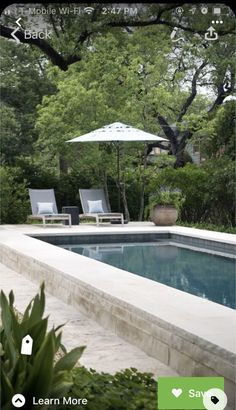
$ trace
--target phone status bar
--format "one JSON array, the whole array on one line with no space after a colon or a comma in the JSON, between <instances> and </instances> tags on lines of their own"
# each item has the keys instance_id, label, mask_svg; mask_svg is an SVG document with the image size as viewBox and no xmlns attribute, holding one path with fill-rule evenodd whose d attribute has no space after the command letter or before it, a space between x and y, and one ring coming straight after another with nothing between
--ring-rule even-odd
<instances>
[{"instance_id":1,"label":"phone status bar","mask_svg":"<svg viewBox=\"0 0 236 410\"><path fill-rule=\"evenodd\" d=\"M197 14L198 16L201 15L212 15L218 17L223 15L224 16L235 16L234 12L233 11L229 6L223 4L217 5L219 4L190 4L192 5L188 5L180 6L176 7L174 11L175 14L180 17L181 16L193 15Z\"/></svg>"},{"instance_id":2,"label":"phone status bar","mask_svg":"<svg viewBox=\"0 0 236 410\"><path fill-rule=\"evenodd\" d=\"M78 6L75 4L68 5L70 6L65 5L56 7L50 6L51 7L30 5L24 6L10 6L3 11L3 14L8 16L15 15L29 16L46 15L91 15L95 12L102 15L124 15L131 16L135 17L139 11L137 7L120 6L108 7L110 6L105 6L98 9L94 7L88 6Z\"/></svg>"},{"instance_id":3,"label":"phone status bar","mask_svg":"<svg viewBox=\"0 0 236 410\"><path fill-rule=\"evenodd\" d=\"M71 3L67 5L46 5L48 6L34 4L30 5L15 4L7 7L2 14L8 16L20 16L55 15L79 15L92 16L94 13L106 16L109 15L137 17L145 11L147 6L146 4L138 3L132 5L115 3L117 4L105 4L98 8L99 4L95 4L94 6L86 5L79 5ZM218 5L216 4L189 4L173 8L172 14L178 18L197 15L207 15L211 14L215 17L224 16L235 16L235 15L231 8L223 4Z\"/></svg>"}]
</instances>

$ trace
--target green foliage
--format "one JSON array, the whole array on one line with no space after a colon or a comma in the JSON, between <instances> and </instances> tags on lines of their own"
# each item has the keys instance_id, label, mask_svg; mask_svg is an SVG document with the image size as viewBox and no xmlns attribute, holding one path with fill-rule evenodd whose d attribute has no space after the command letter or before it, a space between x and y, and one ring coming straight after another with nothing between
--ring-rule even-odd
<instances>
[{"instance_id":1,"label":"green foliage","mask_svg":"<svg viewBox=\"0 0 236 410\"><path fill-rule=\"evenodd\" d=\"M28 214L30 213L29 200L28 198L27 183L26 179L22 179L18 176L21 174L21 169L17 167L0 167L0 182L1 180L0 189L1 193L0 208L0 224L7 224L24 223Z\"/></svg>"},{"instance_id":2,"label":"green foliage","mask_svg":"<svg viewBox=\"0 0 236 410\"><path fill-rule=\"evenodd\" d=\"M21 148L21 141L19 137L20 125L17 119L16 113L13 107L9 106L8 104L2 103L0 106L1 130L1 164L8 163L14 163L16 155L20 152Z\"/></svg>"},{"instance_id":3,"label":"green foliage","mask_svg":"<svg viewBox=\"0 0 236 410\"><path fill-rule=\"evenodd\" d=\"M218 225L207 223L191 223L184 221L180 222L179 220L177 223L177 225L195 228L200 229L215 231L220 232L228 233L232 234L236 234L236 227L230 227L226 226Z\"/></svg>"},{"instance_id":4,"label":"green foliage","mask_svg":"<svg viewBox=\"0 0 236 410\"><path fill-rule=\"evenodd\" d=\"M12 165L18 167L13 172L16 189L11 202L4 193L12 194L13 188L6 188L3 177L2 222L19 223L24 221L29 203L22 199L23 185L38 188L54 187L60 207L67 204L78 204L78 187L102 186L108 180L110 184L112 208L117 209L117 184L116 151L112 144L66 144L67 140L115 121L127 123L161 136L165 130L158 122L157 113L161 114L169 125L174 125L179 134L172 150L184 147L180 144L184 131L194 135L191 142L199 145L205 158L224 156L234 159L235 104L231 101L208 113L219 90L224 88L226 94L230 94L235 68L233 57L235 47L233 33L221 37L221 41L204 48L201 37L189 32L184 32L185 41L180 48L176 48L170 39L170 26L161 24L132 28L132 34L121 28L108 25L116 16L97 12L93 15L55 14L52 22L49 15L42 16L43 22L53 33L49 42L66 60L69 55L79 54L80 60L69 66L66 72L52 65L40 49L1 38L1 89L2 145L1 156L3 165ZM173 183L172 187L182 186L187 198L183 208L182 217L187 221L216 221L219 217L223 224L232 224L232 219L229 215L229 200L231 192L224 199L216 188L202 200L201 192L207 192L207 171L204 164L201 170L189 167L188 172L176 173L168 177ZM131 219L139 219L148 198L149 172L144 165L144 156L135 144L124 144L121 160L121 179L126 188L127 201L130 208ZM166 18L173 22L175 18L171 10L157 4L139 11L139 18L145 20L160 12ZM192 90L193 74L203 61L208 61L197 80L197 94L183 116L179 115ZM195 16L188 16L193 27L203 31L203 21ZM208 205L219 200L222 212L207 209ZM60 165L66 159L70 175L62 175ZM173 160L173 155L158 160L159 168L165 167L168 159ZM231 28L230 18L226 17L224 27ZM29 26L28 17L23 15L24 28ZM91 33L83 42L77 41L87 33ZM184 152L183 164L189 161ZM3 17L8 25L9 16ZM6 169L6 175L12 172Z\"/></svg>"},{"instance_id":5,"label":"green foliage","mask_svg":"<svg viewBox=\"0 0 236 410\"><path fill-rule=\"evenodd\" d=\"M192 164L187 164L185 167L177 169L171 168L166 168L155 174L150 182L149 187L149 192L155 192L158 185L159 186L168 185L174 189L177 188L181 190L185 198L185 202L181 212L181 219L193 222L202 220L201 219L205 209L203 195L203 191L202 187L207 180L207 175L202 168Z\"/></svg>"},{"instance_id":6,"label":"green foliage","mask_svg":"<svg viewBox=\"0 0 236 410\"><path fill-rule=\"evenodd\" d=\"M1 308L0 346L0 364L2 393L1 398L1 410L8 410L12 408L11 399L14 394L21 393L26 397L27 409L33 409L32 398L60 398L65 397L84 398L88 399L87 410L94 410L156 410L157 384L150 373L141 373L133 368L123 370L112 375L105 373L100 374L93 370L75 366L85 347L76 348L67 353L61 342L60 326L47 332L48 322L48 317L44 318L45 300L44 285L42 285L39 294L34 297L27 307L20 320L14 308L14 295L11 290L8 299L3 291L0 298ZM22 338L29 334L33 339L33 346L32 355L28 356L20 354ZM56 362L55 356L59 348L63 348L64 356ZM73 409L73 405L58 405L57 409ZM46 406L50 409L55 406Z\"/></svg>"},{"instance_id":7,"label":"green foliage","mask_svg":"<svg viewBox=\"0 0 236 410\"><path fill-rule=\"evenodd\" d=\"M176 169L168 168L161 170L155 174L149 184L149 192L155 192L157 187L168 185L172 188L179 188L183 193L185 200L181 213L181 220L191 223L199 223L204 222L218 225L235 226L234 214L235 206L235 199L234 190L235 182L234 163L226 157L206 161L200 166L192 164L188 164L183 168Z\"/></svg>"},{"instance_id":8,"label":"green foliage","mask_svg":"<svg viewBox=\"0 0 236 410\"><path fill-rule=\"evenodd\" d=\"M213 139L211 147L208 147L208 155L211 153L216 156L226 155L230 157L228 158L235 159L235 140L236 118L236 106L235 101L228 101L218 109L215 119L215 131L216 137Z\"/></svg>"},{"instance_id":9,"label":"green foliage","mask_svg":"<svg viewBox=\"0 0 236 410\"><path fill-rule=\"evenodd\" d=\"M0 370L1 374L2 391L1 400L1 409L4 410L12 409L11 399L14 394L21 393L25 396L27 404L27 408L33 409L32 398L61 397L65 395L71 387L73 382L71 371L79 359L85 347L78 347L67 353L55 364L54 363L56 353L61 346L61 333L57 333L60 327L47 332L48 318L43 318L45 303L44 285L42 285L39 294L34 297L25 310L22 320L20 321L14 309L14 295L11 290L9 298L1 291L1 317L0 340L1 362ZM27 356L20 353L22 338L29 334L33 340L33 346L32 355Z\"/></svg>"},{"instance_id":10,"label":"green foliage","mask_svg":"<svg viewBox=\"0 0 236 410\"><path fill-rule=\"evenodd\" d=\"M229 101L218 109L215 118L211 122L213 123L214 131L213 136L206 141L205 152L208 157L218 157L224 155L228 155L228 158L235 159L235 134L236 122L235 105L235 101Z\"/></svg>"},{"instance_id":11,"label":"green foliage","mask_svg":"<svg viewBox=\"0 0 236 410\"><path fill-rule=\"evenodd\" d=\"M51 172L49 169L42 166L33 158L25 156L19 156L16 162L18 173L18 179L22 181L22 180L26 180L29 187L34 188L53 188L51 187L57 188L59 182L59 178L58 174L55 170Z\"/></svg>"},{"instance_id":12,"label":"green foliage","mask_svg":"<svg viewBox=\"0 0 236 410\"><path fill-rule=\"evenodd\" d=\"M37 136L35 129L36 111L36 107L41 101L44 94L53 92L53 87L46 75L44 67L45 63L41 64L38 52L23 44L19 47L13 42L0 38L1 56L1 84L0 88L2 105L1 106L1 129L2 133L1 140L1 156L4 163L14 165L16 157L21 154L32 154L33 150L33 143Z\"/></svg>"},{"instance_id":13,"label":"green foliage","mask_svg":"<svg viewBox=\"0 0 236 410\"><path fill-rule=\"evenodd\" d=\"M172 190L169 188L164 187L166 188L161 188L157 193L150 197L151 202L160 205L172 205L176 207L179 210L183 204L185 200L180 190L176 189Z\"/></svg>"},{"instance_id":14,"label":"green foliage","mask_svg":"<svg viewBox=\"0 0 236 410\"><path fill-rule=\"evenodd\" d=\"M98 374L93 368L89 370L83 367L73 369L72 373L73 375L73 385L67 394L69 396L81 398L82 397L87 398L88 402L86 409L91 410L95 410L99 409L106 410L156 410L157 406L157 384L150 373L141 373L133 368L123 370L112 375L105 373ZM73 406L62 406L58 408L68 410L73 408Z\"/></svg>"},{"instance_id":15,"label":"green foliage","mask_svg":"<svg viewBox=\"0 0 236 410\"><path fill-rule=\"evenodd\" d=\"M227 155L230 159L235 160L235 135L236 121L235 100L226 102L216 110L215 115L211 118L203 117L198 124L198 131L196 132L191 140L193 144L194 143L198 145L202 156L208 158L218 158Z\"/></svg>"},{"instance_id":16,"label":"green foliage","mask_svg":"<svg viewBox=\"0 0 236 410\"><path fill-rule=\"evenodd\" d=\"M164 205L168 206L169 205L173 206L179 211L180 211L185 201L185 198L182 193L180 189L171 187L163 186L163 185L157 187L156 191L151 194L149 198L149 203L148 207L146 207L145 213L150 210L157 205Z\"/></svg>"},{"instance_id":17,"label":"green foliage","mask_svg":"<svg viewBox=\"0 0 236 410\"><path fill-rule=\"evenodd\" d=\"M204 220L210 223L214 223L218 225L235 226L235 211L236 207L235 186L236 186L235 163L226 156L224 156L219 158L206 161L202 166L208 177L204 192L204 198L206 205Z\"/></svg>"}]
</instances>

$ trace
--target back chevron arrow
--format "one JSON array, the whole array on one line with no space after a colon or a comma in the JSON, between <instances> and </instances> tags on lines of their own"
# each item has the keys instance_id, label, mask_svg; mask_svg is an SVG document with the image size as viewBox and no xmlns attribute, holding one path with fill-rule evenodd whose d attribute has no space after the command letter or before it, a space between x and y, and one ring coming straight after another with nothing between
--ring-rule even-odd
<instances>
[{"instance_id":1,"label":"back chevron arrow","mask_svg":"<svg viewBox=\"0 0 236 410\"><path fill-rule=\"evenodd\" d=\"M16 32L19 31L19 28L16 28L11 34L11 35L15 40L17 43L20 43L20 41L15 35Z\"/></svg>"},{"instance_id":2,"label":"back chevron arrow","mask_svg":"<svg viewBox=\"0 0 236 410\"><path fill-rule=\"evenodd\" d=\"M16 22L18 26L22 28L21 24L20 23L21 17L17 19Z\"/></svg>"}]
</instances>

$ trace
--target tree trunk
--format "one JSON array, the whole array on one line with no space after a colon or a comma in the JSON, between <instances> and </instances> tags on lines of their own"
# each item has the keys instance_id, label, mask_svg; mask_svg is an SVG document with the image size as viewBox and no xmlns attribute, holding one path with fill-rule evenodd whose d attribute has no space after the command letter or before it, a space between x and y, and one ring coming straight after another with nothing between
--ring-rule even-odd
<instances>
[{"instance_id":1,"label":"tree trunk","mask_svg":"<svg viewBox=\"0 0 236 410\"><path fill-rule=\"evenodd\" d=\"M121 192L122 200L124 208L124 212L125 218L127 221L130 221L130 216L128 206L126 195L125 185L124 183L120 183Z\"/></svg>"},{"instance_id":2,"label":"tree trunk","mask_svg":"<svg viewBox=\"0 0 236 410\"><path fill-rule=\"evenodd\" d=\"M184 150L180 150L182 151L177 152L175 156L176 158L176 162L175 160L174 167L175 169L179 168L184 167L186 163L186 159L184 155Z\"/></svg>"},{"instance_id":3,"label":"tree trunk","mask_svg":"<svg viewBox=\"0 0 236 410\"><path fill-rule=\"evenodd\" d=\"M68 168L69 168L67 160L65 160L60 154L59 159L59 171L60 175L64 173L64 174L68 174Z\"/></svg>"},{"instance_id":4,"label":"tree trunk","mask_svg":"<svg viewBox=\"0 0 236 410\"><path fill-rule=\"evenodd\" d=\"M143 180L142 183L140 195L140 205L139 210L138 221L142 221L143 220L144 206L144 197L145 187L145 183Z\"/></svg>"},{"instance_id":5,"label":"tree trunk","mask_svg":"<svg viewBox=\"0 0 236 410\"><path fill-rule=\"evenodd\" d=\"M142 221L143 220L144 208L144 195L145 191L146 179L144 174L142 174L141 179L140 199L139 213L138 217L138 221ZM147 167L147 160L148 150L148 146L147 144L144 151L143 160L143 164L144 171Z\"/></svg>"},{"instance_id":6,"label":"tree trunk","mask_svg":"<svg viewBox=\"0 0 236 410\"><path fill-rule=\"evenodd\" d=\"M109 200L109 196L107 182L107 175L106 171L104 171L102 179L103 179L103 184L105 196L107 204L108 204L109 212L111 212L110 202Z\"/></svg>"}]
</instances>

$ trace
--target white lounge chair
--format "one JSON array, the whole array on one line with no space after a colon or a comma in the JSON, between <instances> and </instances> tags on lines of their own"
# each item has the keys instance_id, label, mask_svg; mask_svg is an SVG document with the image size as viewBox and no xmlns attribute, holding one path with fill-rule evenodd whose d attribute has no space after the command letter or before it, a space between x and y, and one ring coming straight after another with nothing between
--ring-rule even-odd
<instances>
[{"instance_id":1,"label":"white lounge chair","mask_svg":"<svg viewBox=\"0 0 236 410\"><path fill-rule=\"evenodd\" d=\"M122 213L111 213L110 205L106 199L105 193L103 189L79 189L80 198L83 212L80 216L81 219L95 219L98 227L99 223L103 221L120 221L123 226L124 224L124 218Z\"/></svg>"},{"instance_id":2,"label":"white lounge chair","mask_svg":"<svg viewBox=\"0 0 236 410\"><path fill-rule=\"evenodd\" d=\"M30 219L38 219L43 221L43 227L46 227L46 221L63 220L68 220L70 228L71 226L71 214L59 214L58 211L55 198L54 189L29 189L30 202L31 202L32 215L27 216Z\"/></svg>"}]
</instances>

